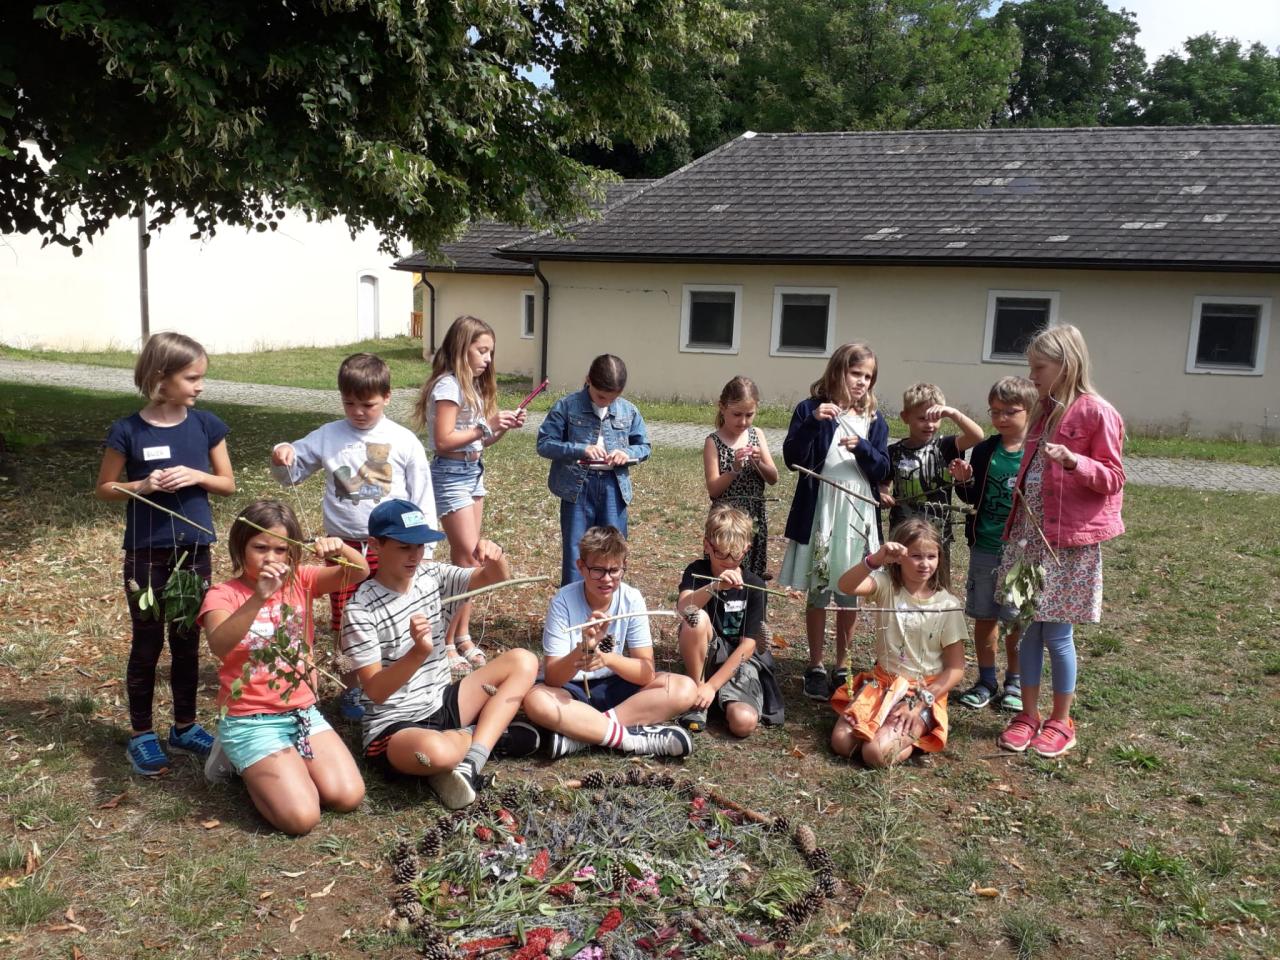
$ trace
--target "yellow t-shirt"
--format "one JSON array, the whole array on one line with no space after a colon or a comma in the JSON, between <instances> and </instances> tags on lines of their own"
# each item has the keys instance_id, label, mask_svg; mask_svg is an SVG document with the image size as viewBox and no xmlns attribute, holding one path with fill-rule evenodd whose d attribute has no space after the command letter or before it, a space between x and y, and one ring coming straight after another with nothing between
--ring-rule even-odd
<instances>
[{"instance_id":1,"label":"yellow t-shirt","mask_svg":"<svg viewBox=\"0 0 1280 960\"><path fill-rule=\"evenodd\" d=\"M878 569L871 574L876 587L875 593L864 600L868 606L894 608L889 612L876 613L875 651L880 667L887 672L915 679L936 675L942 668L942 649L955 643L963 643L967 638L967 628L963 612L958 610L941 613L927 613L930 609L963 607L962 603L948 591L940 589L927 599L915 599L903 589L895 589L890 573Z\"/></svg>"}]
</instances>

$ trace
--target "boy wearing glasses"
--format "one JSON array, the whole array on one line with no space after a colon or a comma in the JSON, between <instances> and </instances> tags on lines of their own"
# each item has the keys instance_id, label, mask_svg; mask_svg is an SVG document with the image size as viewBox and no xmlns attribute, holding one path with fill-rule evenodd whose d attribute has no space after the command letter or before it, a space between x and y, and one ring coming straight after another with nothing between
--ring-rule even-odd
<instances>
[{"instance_id":1,"label":"boy wearing glasses","mask_svg":"<svg viewBox=\"0 0 1280 960\"><path fill-rule=\"evenodd\" d=\"M1039 397L1035 385L1028 379L1010 376L995 382L988 395L989 413L996 433L974 447L969 463L952 464L958 496L976 510L965 518L965 535L970 548L970 564L967 582L966 614L974 619L975 652L979 667L978 682L955 699L962 705L978 710L993 702L999 708L1017 713L1022 711L1021 685L1018 670L1018 631L1010 631L1005 637L1007 666L1003 691L998 685L995 661L999 623L1014 620L1017 610L997 600L996 570L1001 560L1003 528L1013 505L1014 488L1021 461L1029 414Z\"/></svg>"},{"instance_id":2,"label":"boy wearing glasses","mask_svg":"<svg viewBox=\"0 0 1280 960\"><path fill-rule=\"evenodd\" d=\"M629 548L622 534L613 526L594 526L579 539L576 566L583 579L560 588L550 603L543 632L544 680L527 694L522 707L530 720L547 731L552 760L598 745L632 754L682 757L692 752L692 741L687 732L666 722L691 707L697 687L689 677L656 672L646 605L639 591L623 582ZM576 629L572 628L613 617L618 619Z\"/></svg>"},{"instance_id":3,"label":"boy wearing glasses","mask_svg":"<svg viewBox=\"0 0 1280 960\"><path fill-rule=\"evenodd\" d=\"M752 521L745 513L731 506L720 504L712 507L704 528L703 557L687 566L680 581L677 609L685 618L679 630L679 645L687 674L698 682L693 706L679 721L693 733L705 728L708 708L714 701L723 712L729 731L742 739L751 734L761 720L770 725L783 723L784 707L774 672L774 661L763 636L767 594L761 577L740 566L752 543Z\"/></svg>"}]
</instances>

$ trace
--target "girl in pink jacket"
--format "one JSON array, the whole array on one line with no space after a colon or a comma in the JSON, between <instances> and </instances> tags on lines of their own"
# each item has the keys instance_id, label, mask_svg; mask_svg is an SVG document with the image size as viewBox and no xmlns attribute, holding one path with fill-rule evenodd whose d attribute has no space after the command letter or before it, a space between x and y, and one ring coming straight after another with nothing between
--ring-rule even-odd
<instances>
[{"instance_id":1,"label":"girl in pink jacket","mask_svg":"<svg viewBox=\"0 0 1280 960\"><path fill-rule=\"evenodd\" d=\"M1125 475L1122 463L1123 422L1117 411L1095 391L1090 381L1088 350L1077 327L1061 324L1042 331L1027 347L1031 378L1039 394L1016 483L1016 493L1003 538L1009 543L997 575L997 583L1005 583L1005 575L1018 559L1043 567L1044 583L1034 598L1035 618L1022 635L1019 654L1024 707L997 740L1001 748L1020 753L1030 748L1042 757L1056 757L1075 747L1076 735L1070 712L1075 690L1076 666L1073 623L1098 623L1101 613L1102 586L1101 543L1124 532L1121 512ZM1049 650L1053 679L1053 703L1051 717L1041 724L1038 703L1044 648Z\"/></svg>"}]
</instances>

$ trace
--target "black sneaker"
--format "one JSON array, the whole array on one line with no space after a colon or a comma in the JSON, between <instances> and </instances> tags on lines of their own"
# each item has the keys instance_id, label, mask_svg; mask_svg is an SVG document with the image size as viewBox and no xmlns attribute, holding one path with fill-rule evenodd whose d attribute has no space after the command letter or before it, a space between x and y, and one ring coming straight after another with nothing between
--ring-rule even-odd
<instances>
[{"instance_id":1,"label":"black sneaker","mask_svg":"<svg viewBox=\"0 0 1280 960\"><path fill-rule=\"evenodd\" d=\"M540 733L532 724L522 721L513 721L497 740L492 753L495 757L512 758L522 758L531 755L537 751L541 743Z\"/></svg>"},{"instance_id":2,"label":"black sneaker","mask_svg":"<svg viewBox=\"0 0 1280 960\"><path fill-rule=\"evenodd\" d=\"M807 698L820 701L827 701L830 696L830 686L826 669L821 666L812 666L805 671L803 682L803 693Z\"/></svg>"},{"instance_id":3,"label":"black sneaker","mask_svg":"<svg viewBox=\"0 0 1280 960\"><path fill-rule=\"evenodd\" d=\"M849 670L844 667L839 667L834 670L831 675L830 686L830 694L834 694L836 690L846 685L849 677Z\"/></svg>"},{"instance_id":4,"label":"black sneaker","mask_svg":"<svg viewBox=\"0 0 1280 960\"><path fill-rule=\"evenodd\" d=\"M637 725L627 727L627 734L641 738L640 746L628 752L642 756L662 756L683 757L691 754L693 747L692 739L687 731L676 725Z\"/></svg>"}]
</instances>

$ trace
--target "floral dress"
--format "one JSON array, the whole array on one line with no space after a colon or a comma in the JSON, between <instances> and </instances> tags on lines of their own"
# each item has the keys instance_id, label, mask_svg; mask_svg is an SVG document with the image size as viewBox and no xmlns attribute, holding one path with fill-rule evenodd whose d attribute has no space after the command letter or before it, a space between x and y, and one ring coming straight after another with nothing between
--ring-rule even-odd
<instances>
[{"instance_id":1,"label":"floral dress","mask_svg":"<svg viewBox=\"0 0 1280 960\"><path fill-rule=\"evenodd\" d=\"M789 541L779 575L779 583L808 592L810 606L825 606L834 600L842 606L854 606L857 599L837 593L835 586L841 575L861 561L867 553L876 551L880 544L875 506L862 500L856 500L829 484L819 483L813 523L808 544ZM822 475L872 500L876 497L851 451L841 446L840 440L854 436L866 438L871 418L865 415L845 414L838 419L836 431L821 470Z\"/></svg>"},{"instance_id":2,"label":"floral dress","mask_svg":"<svg viewBox=\"0 0 1280 960\"><path fill-rule=\"evenodd\" d=\"M743 567L763 578L767 563L768 532L764 498L765 490L764 478L753 466L740 472L721 495L712 501L716 503L726 503L746 513L753 521L753 534L750 548L742 563ZM717 452L719 471L723 474L731 472L734 467L734 450L723 441L716 431L710 434ZM756 429L752 426L748 431L748 444L758 448L760 444Z\"/></svg>"},{"instance_id":3,"label":"floral dress","mask_svg":"<svg viewBox=\"0 0 1280 960\"><path fill-rule=\"evenodd\" d=\"M1019 507L995 578L1002 594L1005 575L1020 555L1030 562L1040 564L1044 571L1044 586L1035 599L1035 621L1066 623L1095 623L1100 621L1102 597L1102 575L1101 544L1055 548L1057 563L1049 553L1039 531L1043 529L1044 504L1043 499L1044 462L1038 446L1024 476Z\"/></svg>"}]
</instances>

